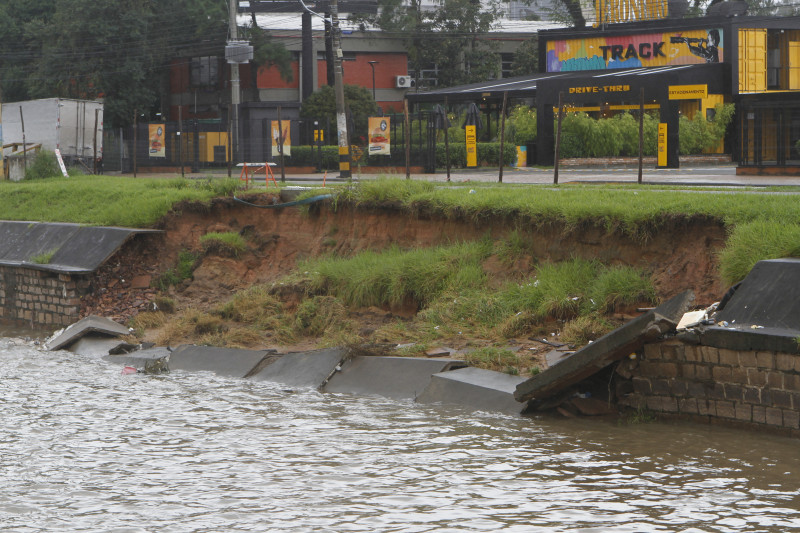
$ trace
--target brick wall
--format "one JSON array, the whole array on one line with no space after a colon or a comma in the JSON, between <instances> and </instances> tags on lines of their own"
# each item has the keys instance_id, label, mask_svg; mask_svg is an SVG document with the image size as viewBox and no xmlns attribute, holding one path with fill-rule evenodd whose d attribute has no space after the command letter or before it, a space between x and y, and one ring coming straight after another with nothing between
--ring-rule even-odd
<instances>
[{"instance_id":1,"label":"brick wall","mask_svg":"<svg viewBox=\"0 0 800 533\"><path fill-rule=\"evenodd\" d=\"M8 266L0 266L0 319L6 322L36 326L59 327L71 324L79 319L81 297L87 293L89 288L89 281L87 276L51 272L20 267Z\"/></svg>"},{"instance_id":2,"label":"brick wall","mask_svg":"<svg viewBox=\"0 0 800 533\"><path fill-rule=\"evenodd\" d=\"M684 343L676 339L669 339L645 346L643 355L624 361L618 368L618 372L631 380L633 392L622 397L619 403L636 408L645 408L657 412L703 417L791 430L795 434L800 426L800 355L769 351L740 351Z\"/></svg>"}]
</instances>

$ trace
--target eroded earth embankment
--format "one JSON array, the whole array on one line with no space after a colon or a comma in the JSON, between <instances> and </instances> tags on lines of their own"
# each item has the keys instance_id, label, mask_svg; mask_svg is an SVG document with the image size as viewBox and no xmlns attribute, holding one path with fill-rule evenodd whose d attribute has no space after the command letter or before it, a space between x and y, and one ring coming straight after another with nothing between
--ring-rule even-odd
<instances>
[{"instance_id":1,"label":"eroded earth embankment","mask_svg":"<svg viewBox=\"0 0 800 533\"><path fill-rule=\"evenodd\" d=\"M444 218L423 213L410 213L396 206L389 205L361 208L315 204L309 209L296 208L262 209L241 204L232 199L218 199L209 204L181 203L159 223L164 235L134 240L97 272L94 280L95 294L84 302L83 315L92 313L125 321L139 311L149 308L155 291L146 284L175 265L181 249L198 250L200 237L210 232L239 232L246 236L251 250L237 258L206 255L198 263L192 278L170 292L181 306L215 304L224 301L235 291L253 284L272 281L290 272L301 259L334 253L345 256L364 250L379 250L393 244L405 249L487 238L502 240L514 230L524 240L533 260L521 260L510 266L490 261L485 266L489 273L505 278L529 273L536 261L558 261L572 258L595 259L607 264L623 264L642 268L651 273L659 297L668 298L690 288L695 292L697 305L707 305L719 300L725 289L719 281L717 255L724 245L726 230L721 221L700 217L665 220L646 238L635 238L618 231L608 231L599 223L567 228L560 220L544 223L517 219L485 217L477 221L460 217ZM250 198L254 203L271 204L273 199L264 196Z\"/></svg>"}]
</instances>

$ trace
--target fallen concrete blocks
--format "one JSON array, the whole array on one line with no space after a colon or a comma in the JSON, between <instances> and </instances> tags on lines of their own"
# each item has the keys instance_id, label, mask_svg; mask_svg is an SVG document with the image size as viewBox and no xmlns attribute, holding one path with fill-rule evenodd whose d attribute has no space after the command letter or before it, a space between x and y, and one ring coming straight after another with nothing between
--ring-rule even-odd
<instances>
[{"instance_id":1,"label":"fallen concrete blocks","mask_svg":"<svg viewBox=\"0 0 800 533\"><path fill-rule=\"evenodd\" d=\"M280 358L275 350L250 350L190 345L181 345L172 352L169 362L170 370L207 371L223 376L243 378L264 363L269 364Z\"/></svg>"},{"instance_id":2,"label":"fallen concrete blocks","mask_svg":"<svg viewBox=\"0 0 800 533\"><path fill-rule=\"evenodd\" d=\"M68 347L82 337L92 333L107 337L117 337L128 335L131 331L126 327L121 325L107 318L92 315L80 320L61 331L56 333L53 338L49 339L46 344L49 350L56 350Z\"/></svg>"},{"instance_id":3,"label":"fallen concrete blocks","mask_svg":"<svg viewBox=\"0 0 800 533\"><path fill-rule=\"evenodd\" d=\"M514 396L520 402L535 400L532 404L537 404L557 394L566 388L579 382L598 372L610 364L638 350L647 342L653 340L674 329L694 298L692 291L686 291L661 305L591 343L539 374L517 386Z\"/></svg>"},{"instance_id":4,"label":"fallen concrete blocks","mask_svg":"<svg viewBox=\"0 0 800 533\"><path fill-rule=\"evenodd\" d=\"M130 367L136 368L138 371L150 374L159 374L169 372L169 362L171 353L168 348L162 347L158 347L135 351L129 354L117 355L108 355L103 357L104 360Z\"/></svg>"},{"instance_id":5,"label":"fallen concrete blocks","mask_svg":"<svg viewBox=\"0 0 800 533\"><path fill-rule=\"evenodd\" d=\"M526 379L523 377L470 367L453 370L439 373L432 376L429 386L417 397L417 402L428 404L436 403L458 405L480 411L501 412L508 414L521 414L527 405L514 399L514 390Z\"/></svg>"},{"instance_id":6,"label":"fallen concrete blocks","mask_svg":"<svg viewBox=\"0 0 800 533\"><path fill-rule=\"evenodd\" d=\"M413 400L426 389L431 381L431 375L466 366L463 361L452 359L440 359L380 356L355 356L344 362L340 370L334 373L323 389L325 392L354 394L364 396L377 396L394 399L404 399Z\"/></svg>"},{"instance_id":7,"label":"fallen concrete blocks","mask_svg":"<svg viewBox=\"0 0 800 533\"><path fill-rule=\"evenodd\" d=\"M255 374L248 378L254 381L265 381L279 383L292 387L318 389L327 383L329 379L341 366L349 354L349 350L342 348L332 348L306 352L290 353L284 355Z\"/></svg>"}]
</instances>

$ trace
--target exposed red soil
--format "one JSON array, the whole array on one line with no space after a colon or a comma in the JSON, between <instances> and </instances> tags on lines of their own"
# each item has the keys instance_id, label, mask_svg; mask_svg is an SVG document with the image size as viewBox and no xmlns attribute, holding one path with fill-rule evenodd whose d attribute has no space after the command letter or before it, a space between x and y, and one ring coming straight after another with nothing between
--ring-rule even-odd
<instances>
[{"instance_id":1,"label":"exposed red soil","mask_svg":"<svg viewBox=\"0 0 800 533\"><path fill-rule=\"evenodd\" d=\"M500 240L515 229L528 238L535 259L558 261L577 257L640 267L650 271L660 298L668 298L687 289L694 289L697 306L709 305L720 298L724 291L717 274L717 255L724 245L727 230L720 221L703 218L667 220L648 240L639 240L592 225L568 230L560 224L532 227L523 222L500 219L485 219L478 221L447 219L422 213L410 214L392 205L365 209L346 208L335 211L326 205L316 204L306 211L297 208L263 209L247 206L230 199L218 199L207 205L189 202L178 206L158 224L164 235L137 237L101 268L94 277L95 294L85 299L82 313L103 315L123 322L140 311L151 308L157 291L150 288L136 288L130 283L136 279L140 284L175 266L181 249L199 250L199 238L209 232L243 232L253 249L238 259L212 256L204 256L194 273L194 279L173 290L172 295L181 306L195 306L202 309L225 301L236 291L256 283L272 281L294 269L299 260L333 252L343 255L370 249L378 250L394 244L403 248L421 247L489 237ZM531 261L520 261L510 268L490 260L484 267L503 278L530 273ZM254 203L270 204L272 199L263 196L250 198ZM386 310L372 310L372 314L385 314ZM365 323L372 316L364 311Z\"/></svg>"}]
</instances>

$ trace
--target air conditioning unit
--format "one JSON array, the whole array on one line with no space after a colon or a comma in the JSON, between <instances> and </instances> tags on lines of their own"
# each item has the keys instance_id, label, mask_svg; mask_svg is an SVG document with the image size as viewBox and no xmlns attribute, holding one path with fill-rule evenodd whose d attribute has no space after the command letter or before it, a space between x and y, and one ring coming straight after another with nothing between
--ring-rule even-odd
<instances>
[{"instance_id":1,"label":"air conditioning unit","mask_svg":"<svg viewBox=\"0 0 800 533\"><path fill-rule=\"evenodd\" d=\"M415 80L413 80L411 76L396 76L396 88L411 88L415 86Z\"/></svg>"}]
</instances>

